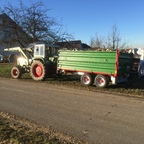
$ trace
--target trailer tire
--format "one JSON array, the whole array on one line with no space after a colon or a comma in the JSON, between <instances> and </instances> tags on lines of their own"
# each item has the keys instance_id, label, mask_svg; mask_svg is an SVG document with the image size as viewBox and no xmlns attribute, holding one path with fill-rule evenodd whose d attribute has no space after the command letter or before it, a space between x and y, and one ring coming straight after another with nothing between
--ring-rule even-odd
<instances>
[{"instance_id":1,"label":"trailer tire","mask_svg":"<svg viewBox=\"0 0 144 144\"><path fill-rule=\"evenodd\" d=\"M101 75L97 75L95 78L94 82L96 86L100 88L104 88L108 86L109 84L109 78L107 76Z\"/></svg>"},{"instance_id":2,"label":"trailer tire","mask_svg":"<svg viewBox=\"0 0 144 144\"><path fill-rule=\"evenodd\" d=\"M86 86L89 86L93 84L94 83L94 79L92 75L86 73L82 75L80 79L82 84Z\"/></svg>"},{"instance_id":3,"label":"trailer tire","mask_svg":"<svg viewBox=\"0 0 144 144\"><path fill-rule=\"evenodd\" d=\"M33 62L30 69L30 74L32 78L36 81L41 81L45 79L46 77L46 69L44 65L41 61L37 60Z\"/></svg>"},{"instance_id":4,"label":"trailer tire","mask_svg":"<svg viewBox=\"0 0 144 144\"><path fill-rule=\"evenodd\" d=\"M11 76L15 79L19 79L22 75L22 68L19 66L14 66L11 70Z\"/></svg>"}]
</instances>

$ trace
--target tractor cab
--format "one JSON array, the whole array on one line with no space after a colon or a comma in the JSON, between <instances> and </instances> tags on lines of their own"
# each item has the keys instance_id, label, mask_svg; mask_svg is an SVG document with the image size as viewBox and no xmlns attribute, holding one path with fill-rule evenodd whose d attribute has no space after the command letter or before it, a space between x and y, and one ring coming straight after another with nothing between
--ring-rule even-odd
<instances>
[{"instance_id":1,"label":"tractor cab","mask_svg":"<svg viewBox=\"0 0 144 144\"><path fill-rule=\"evenodd\" d=\"M41 58L45 59L49 59L49 60L57 56L58 54L58 49L59 47L55 45L46 44L42 43L38 43L40 44L34 44L33 50L34 52L33 58L36 59Z\"/></svg>"}]
</instances>

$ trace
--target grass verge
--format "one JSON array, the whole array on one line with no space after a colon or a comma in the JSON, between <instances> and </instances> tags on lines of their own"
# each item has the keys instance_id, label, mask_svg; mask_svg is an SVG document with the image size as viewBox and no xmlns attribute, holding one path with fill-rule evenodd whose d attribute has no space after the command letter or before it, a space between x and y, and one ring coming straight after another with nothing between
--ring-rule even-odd
<instances>
[{"instance_id":1,"label":"grass verge","mask_svg":"<svg viewBox=\"0 0 144 144\"><path fill-rule=\"evenodd\" d=\"M7 114L9 113L0 112L0 144L81 144L85 142L75 140L71 137L65 134L63 134L55 130L49 129L51 128L46 128L44 127L31 122L20 118L13 115Z\"/></svg>"}]
</instances>

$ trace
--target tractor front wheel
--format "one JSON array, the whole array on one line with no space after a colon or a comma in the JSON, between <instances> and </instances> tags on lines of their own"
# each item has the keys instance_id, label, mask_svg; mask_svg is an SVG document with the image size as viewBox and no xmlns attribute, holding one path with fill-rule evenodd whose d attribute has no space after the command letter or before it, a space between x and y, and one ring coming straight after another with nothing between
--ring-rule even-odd
<instances>
[{"instance_id":1,"label":"tractor front wheel","mask_svg":"<svg viewBox=\"0 0 144 144\"><path fill-rule=\"evenodd\" d=\"M20 78L22 74L22 68L20 66L16 66L12 68L11 71L11 76L16 79Z\"/></svg>"},{"instance_id":2,"label":"tractor front wheel","mask_svg":"<svg viewBox=\"0 0 144 144\"><path fill-rule=\"evenodd\" d=\"M39 81L44 80L46 76L46 70L44 64L40 61L37 60L33 62L31 66L30 71L31 76L34 80Z\"/></svg>"}]
</instances>

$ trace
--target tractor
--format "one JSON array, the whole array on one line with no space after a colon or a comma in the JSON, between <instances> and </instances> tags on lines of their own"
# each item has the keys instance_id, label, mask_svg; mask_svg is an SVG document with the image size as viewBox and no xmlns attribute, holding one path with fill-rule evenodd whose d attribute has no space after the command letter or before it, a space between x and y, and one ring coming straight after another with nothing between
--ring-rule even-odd
<instances>
[{"instance_id":1,"label":"tractor","mask_svg":"<svg viewBox=\"0 0 144 144\"><path fill-rule=\"evenodd\" d=\"M11 70L11 74L13 78L17 79L21 77L23 73L30 73L31 76L34 80L39 81L45 80L46 77L51 77L56 75L57 69L58 50L59 47L55 45L46 44L42 42L36 42L38 43L34 43L30 44L27 48L16 47L10 48L6 48L5 51L13 51L18 52L20 53L20 57L18 57L17 61L17 65L12 68Z\"/></svg>"}]
</instances>

